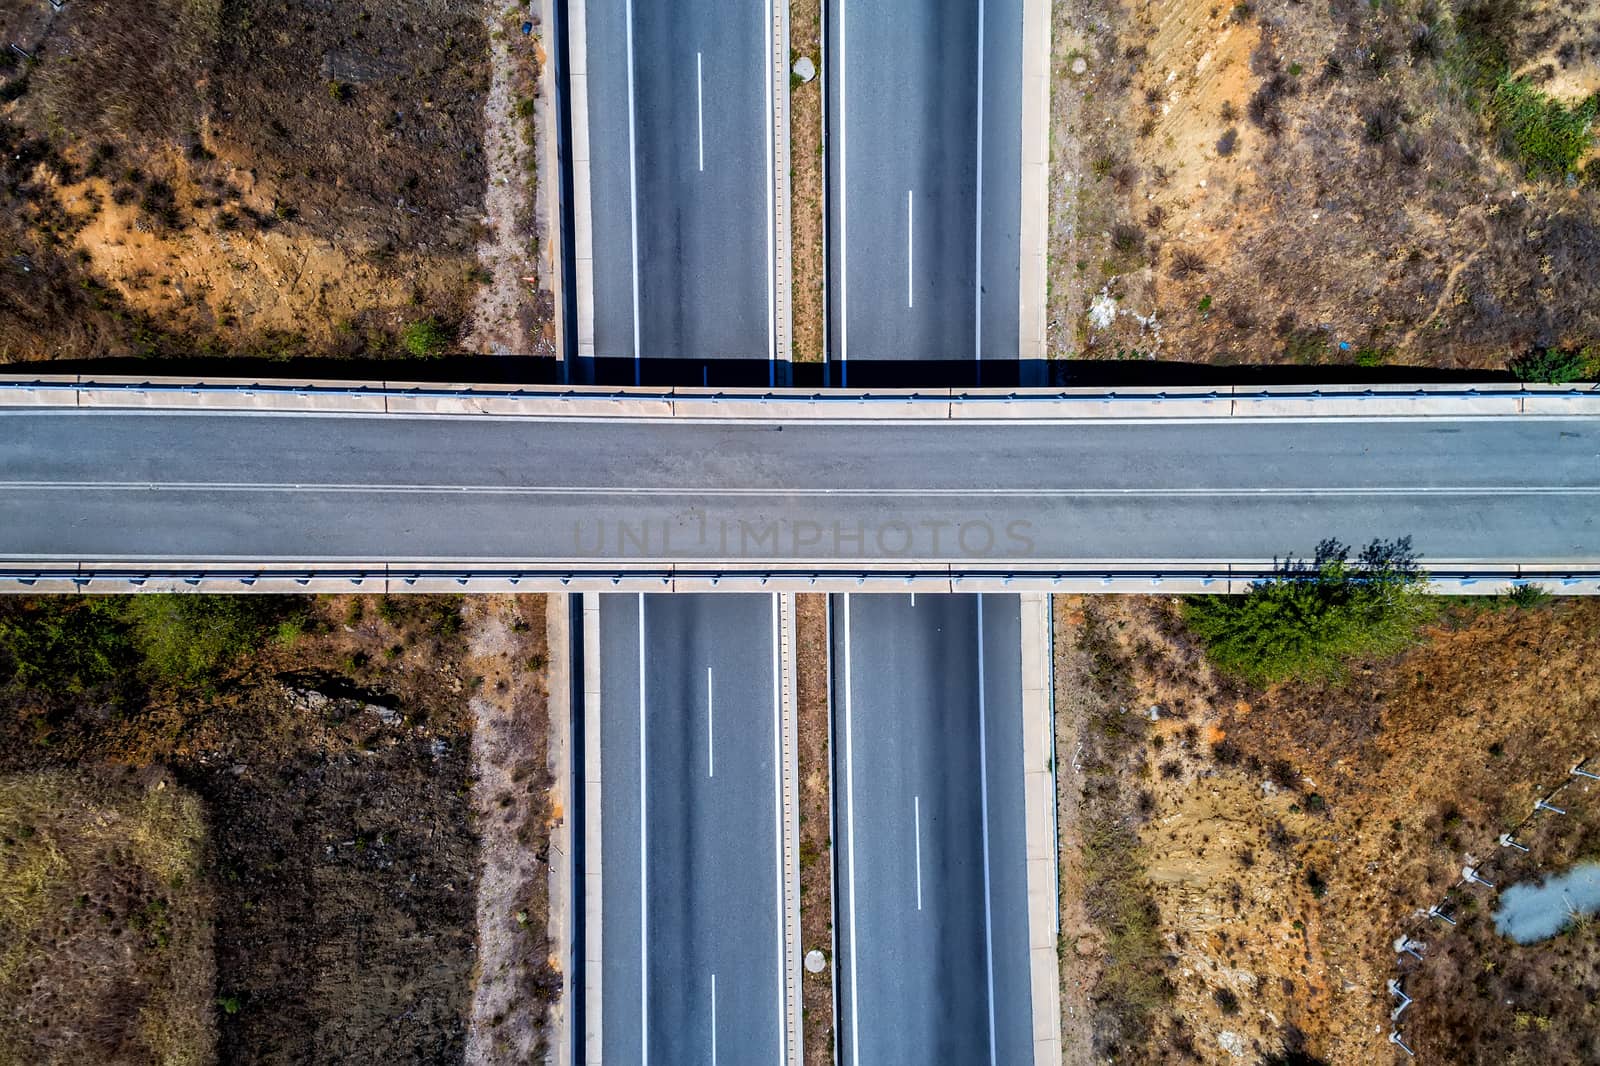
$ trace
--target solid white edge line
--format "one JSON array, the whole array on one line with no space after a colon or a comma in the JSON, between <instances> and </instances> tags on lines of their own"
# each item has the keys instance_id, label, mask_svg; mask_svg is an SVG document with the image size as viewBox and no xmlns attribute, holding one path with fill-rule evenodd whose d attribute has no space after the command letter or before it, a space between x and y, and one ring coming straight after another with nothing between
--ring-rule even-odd
<instances>
[{"instance_id":1,"label":"solid white edge line","mask_svg":"<svg viewBox=\"0 0 1600 1066\"><path fill-rule=\"evenodd\" d=\"M710 1012L711 1066L716 1066L717 1060L717 1024L716 975L714 971L710 976Z\"/></svg>"},{"instance_id":2,"label":"solid white edge line","mask_svg":"<svg viewBox=\"0 0 1600 1066\"><path fill-rule=\"evenodd\" d=\"M637 187L635 90L633 28L633 0L625 0L626 30L625 35L626 45L628 100L630 215L630 227L632 250L632 301L635 385L641 384L641 341Z\"/></svg>"},{"instance_id":3,"label":"solid white edge line","mask_svg":"<svg viewBox=\"0 0 1600 1066\"><path fill-rule=\"evenodd\" d=\"M848 305L848 111L846 99L847 81L847 0L838 0L838 104L839 178L839 236L838 245L840 262L839 277L839 361L841 365L840 387L847 386L848 336L849 310Z\"/></svg>"},{"instance_id":4,"label":"solid white edge line","mask_svg":"<svg viewBox=\"0 0 1600 1066\"><path fill-rule=\"evenodd\" d=\"M767 241L768 299L769 387L776 387L776 340L778 312L777 305L776 248L777 210L775 194L776 170L774 132L774 82L779 72L770 66L777 60L771 37L774 26L773 0L767 0L765 21L762 34L762 47L766 60L763 64L766 106L764 121L766 144L767 178L766 189L768 216Z\"/></svg>"},{"instance_id":5,"label":"solid white edge line","mask_svg":"<svg viewBox=\"0 0 1600 1066\"><path fill-rule=\"evenodd\" d=\"M703 54L697 50L696 57L697 122L698 150L698 168L702 173L705 169L704 158L703 84Z\"/></svg>"},{"instance_id":6,"label":"solid white edge line","mask_svg":"<svg viewBox=\"0 0 1600 1066\"><path fill-rule=\"evenodd\" d=\"M913 273L914 269L914 207L913 190L907 189L907 307L911 309L914 305Z\"/></svg>"},{"instance_id":7,"label":"solid white edge line","mask_svg":"<svg viewBox=\"0 0 1600 1066\"><path fill-rule=\"evenodd\" d=\"M788 1033L787 989L789 977L787 967L787 911L784 887L783 808L783 782L782 731L783 727L781 661L781 616L779 595L775 593L771 595L772 615L772 653L774 729L775 832L777 935L779 1039L777 1049L778 1066L784 1066L787 1057Z\"/></svg>"},{"instance_id":8,"label":"solid white edge line","mask_svg":"<svg viewBox=\"0 0 1600 1066\"><path fill-rule=\"evenodd\" d=\"M920 831L920 796L914 793L914 840L916 883L916 903L918 912L923 909Z\"/></svg>"},{"instance_id":9,"label":"solid white edge line","mask_svg":"<svg viewBox=\"0 0 1600 1066\"><path fill-rule=\"evenodd\" d=\"M983 865L986 972L990 1066L995 1066L997 1055L994 992L994 968L992 930L992 899L990 865L989 810L987 783L987 755L983 607L983 593L978 593L977 601L978 703Z\"/></svg>"},{"instance_id":10,"label":"solid white edge line","mask_svg":"<svg viewBox=\"0 0 1600 1066\"><path fill-rule=\"evenodd\" d=\"M645 684L646 670L645 595L638 593L638 660L640 831L640 946L641 968L640 992L641 1064L647 1065L649 1060L648 1017L649 996L648 973L647 807L646 798L647 765Z\"/></svg>"},{"instance_id":11,"label":"solid white edge line","mask_svg":"<svg viewBox=\"0 0 1600 1066\"><path fill-rule=\"evenodd\" d=\"M846 844L847 878L849 885L850 1011L850 1061L853 1066L859 1066L858 960L856 950L855 831L854 818L852 716L852 672L850 593L844 593L844 663L845 684L844 717L847 839Z\"/></svg>"},{"instance_id":12,"label":"solid white edge line","mask_svg":"<svg viewBox=\"0 0 1600 1066\"><path fill-rule=\"evenodd\" d=\"M982 361L982 272L983 268L982 245L984 137L983 107L984 59L984 33L985 11L984 0L978 0L976 141L975 192L975 266L974 289L975 302L974 325L974 349L975 361Z\"/></svg>"},{"instance_id":13,"label":"solid white edge line","mask_svg":"<svg viewBox=\"0 0 1600 1066\"><path fill-rule=\"evenodd\" d=\"M708 763L708 777L714 778L714 708L713 685L713 668L708 665L706 669L707 683L707 741Z\"/></svg>"}]
</instances>

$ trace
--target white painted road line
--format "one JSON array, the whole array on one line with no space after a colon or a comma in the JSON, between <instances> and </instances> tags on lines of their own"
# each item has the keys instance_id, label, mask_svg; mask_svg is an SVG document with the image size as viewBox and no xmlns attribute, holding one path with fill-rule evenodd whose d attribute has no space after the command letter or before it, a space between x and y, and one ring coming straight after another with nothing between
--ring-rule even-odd
<instances>
[{"instance_id":1,"label":"white painted road line","mask_svg":"<svg viewBox=\"0 0 1600 1066\"><path fill-rule=\"evenodd\" d=\"M702 53L697 51L696 56L697 125L698 141L698 168L702 173L705 169L704 152L704 121L703 98L703 64Z\"/></svg>"},{"instance_id":2,"label":"white painted road line","mask_svg":"<svg viewBox=\"0 0 1600 1066\"><path fill-rule=\"evenodd\" d=\"M710 977L710 1032L711 1054L711 1066L716 1066L717 1060L717 1009L716 986L716 974L712 973Z\"/></svg>"},{"instance_id":3,"label":"white painted road line","mask_svg":"<svg viewBox=\"0 0 1600 1066\"><path fill-rule=\"evenodd\" d=\"M786 903L784 887L784 851L783 828L784 823L782 734L783 722L781 660L781 616L779 594L772 594L772 643L773 701L775 812L775 838L776 956L778 961L777 1010L780 1021L777 1061L780 1066L786 1063L788 1043L786 920Z\"/></svg>"},{"instance_id":4,"label":"white painted road line","mask_svg":"<svg viewBox=\"0 0 1600 1066\"><path fill-rule=\"evenodd\" d=\"M778 312L776 231L778 227L776 192L776 160L774 152L774 80L777 72L767 68L764 76L766 108L765 134L767 170L766 193L768 218L767 237L768 306L769 316L768 340L769 350L769 387L776 387L777 332ZM770 36L774 25L772 0L767 0L765 23L762 30L761 47L771 63L773 52Z\"/></svg>"},{"instance_id":5,"label":"white painted road line","mask_svg":"<svg viewBox=\"0 0 1600 1066\"><path fill-rule=\"evenodd\" d=\"M914 242L914 210L913 191L908 189L907 194L907 305L910 309L914 303L913 278Z\"/></svg>"},{"instance_id":6,"label":"white painted road line","mask_svg":"<svg viewBox=\"0 0 1600 1066\"><path fill-rule=\"evenodd\" d=\"M914 794L914 836L917 910L921 912L923 901L920 832L920 796Z\"/></svg>"},{"instance_id":7,"label":"white painted road line","mask_svg":"<svg viewBox=\"0 0 1600 1066\"><path fill-rule=\"evenodd\" d=\"M625 1L628 102L630 225L632 253L632 307L635 366L635 387L641 384L641 343L637 184L636 145L636 117L634 71L633 10L632 0Z\"/></svg>"},{"instance_id":8,"label":"white painted road line","mask_svg":"<svg viewBox=\"0 0 1600 1066\"><path fill-rule=\"evenodd\" d=\"M1488 496L1600 495L1600 485L1317 486L1098 488L1053 488L1012 489L974 486L969 488L809 488L777 485L755 488L628 486L611 487L466 484L176 482L140 481L0 481L0 490L81 492L86 491L189 491L291 494L324 493L442 494L500 496L526 495L616 497L651 496L854 498L1006 498L1029 499L1285 497Z\"/></svg>"},{"instance_id":9,"label":"white painted road line","mask_svg":"<svg viewBox=\"0 0 1600 1066\"><path fill-rule=\"evenodd\" d=\"M847 864L850 967L850 1063L859 1064L858 957L856 947L856 927L855 844L853 777L853 751L851 730L852 702L850 596L847 592L844 597L844 673L845 677L844 722L846 794L845 801L847 836L846 859Z\"/></svg>"},{"instance_id":10,"label":"white painted road line","mask_svg":"<svg viewBox=\"0 0 1600 1066\"><path fill-rule=\"evenodd\" d=\"M707 740L708 762L708 777L714 778L714 734L713 717L714 713L713 698L713 668L708 665L706 670L707 702Z\"/></svg>"},{"instance_id":11,"label":"white painted road line","mask_svg":"<svg viewBox=\"0 0 1600 1066\"><path fill-rule=\"evenodd\" d=\"M641 592L638 596L638 680L639 732L640 896L639 931L641 967L640 992L641 1064L647 1066L649 1060L648 1019L649 990L647 908L648 904L647 860L647 818L646 787L647 773L645 664L646 660L645 596Z\"/></svg>"},{"instance_id":12,"label":"white painted road line","mask_svg":"<svg viewBox=\"0 0 1600 1066\"><path fill-rule=\"evenodd\" d=\"M977 620L977 669L982 845L984 884L984 910L989 1049L990 1066L996 1066L997 1042L994 995L994 969L992 923L992 898L990 865L989 810L987 783L986 705L985 690L983 596L980 592L976 597Z\"/></svg>"}]
</instances>

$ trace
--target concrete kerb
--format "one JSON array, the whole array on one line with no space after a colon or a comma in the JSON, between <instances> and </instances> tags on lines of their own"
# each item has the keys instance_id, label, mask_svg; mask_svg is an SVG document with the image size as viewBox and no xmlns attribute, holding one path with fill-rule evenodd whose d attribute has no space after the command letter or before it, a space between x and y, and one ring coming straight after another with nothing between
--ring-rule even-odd
<instances>
[{"instance_id":1,"label":"concrete kerb","mask_svg":"<svg viewBox=\"0 0 1600 1066\"><path fill-rule=\"evenodd\" d=\"M597 594L585 593L582 598L584 751L585 864L584 868L585 948L583 971L585 985L584 1066L603 1066L602 978L603 974L602 793L600 740L601 732L601 685L599 601Z\"/></svg>"},{"instance_id":2,"label":"concrete kerb","mask_svg":"<svg viewBox=\"0 0 1600 1066\"><path fill-rule=\"evenodd\" d=\"M1023 745L1023 769L1029 961L1035 1066L1060 1066L1062 1059L1058 957L1059 913L1055 800L1055 785L1053 776L1052 665L1050 658L1050 596L1031 591L1020 596Z\"/></svg>"},{"instance_id":3,"label":"concrete kerb","mask_svg":"<svg viewBox=\"0 0 1600 1066\"><path fill-rule=\"evenodd\" d=\"M572 622L569 596L551 593L546 599L546 637L548 741L547 764L554 781L551 791L552 806L564 812L551 830L549 870L549 911L548 934L559 962L562 990L560 1000L551 1007L551 1026L554 1031L553 1066L571 1066L573 1059L573 1019L570 1014L574 976L579 972L573 953L574 884L572 878L573 843L570 816L575 783L570 749L571 737L570 629Z\"/></svg>"},{"instance_id":4,"label":"concrete kerb","mask_svg":"<svg viewBox=\"0 0 1600 1066\"><path fill-rule=\"evenodd\" d=\"M1051 0L1023 0L1022 23L1021 155L1019 326L1019 358L1026 360L1041 360L1047 357L1047 330L1049 201L1048 196L1051 24Z\"/></svg>"},{"instance_id":5,"label":"concrete kerb","mask_svg":"<svg viewBox=\"0 0 1600 1066\"><path fill-rule=\"evenodd\" d=\"M591 164L588 114L586 0L567 0L567 79L571 122L574 276L577 323L576 351L579 357L591 358L595 355L593 280L593 249L591 203Z\"/></svg>"}]
</instances>

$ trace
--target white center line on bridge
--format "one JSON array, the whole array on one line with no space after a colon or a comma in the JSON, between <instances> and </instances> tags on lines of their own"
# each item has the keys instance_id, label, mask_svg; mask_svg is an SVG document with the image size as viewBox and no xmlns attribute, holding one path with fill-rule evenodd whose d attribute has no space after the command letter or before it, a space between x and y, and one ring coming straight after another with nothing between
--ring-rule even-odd
<instances>
[{"instance_id":1,"label":"white center line on bridge","mask_svg":"<svg viewBox=\"0 0 1600 1066\"><path fill-rule=\"evenodd\" d=\"M708 762L708 777L714 778L714 750L713 703L713 668L707 665L706 672L707 697L706 701Z\"/></svg>"},{"instance_id":2,"label":"white center line on bridge","mask_svg":"<svg viewBox=\"0 0 1600 1066\"><path fill-rule=\"evenodd\" d=\"M698 167L701 172L705 170L704 155L704 125L703 102L703 64L702 53L697 51L696 56L697 125L698 139Z\"/></svg>"}]
</instances>

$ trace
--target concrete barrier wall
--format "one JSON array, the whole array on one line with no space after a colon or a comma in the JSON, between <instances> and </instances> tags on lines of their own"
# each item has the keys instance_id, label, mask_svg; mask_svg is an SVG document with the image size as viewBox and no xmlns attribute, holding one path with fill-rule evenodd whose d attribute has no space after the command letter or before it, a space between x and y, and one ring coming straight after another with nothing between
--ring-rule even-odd
<instances>
[{"instance_id":1,"label":"concrete barrier wall","mask_svg":"<svg viewBox=\"0 0 1600 1066\"><path fill-rule=\"evenodd\" d=\"M1600 417L1600 385L1552 386L1498 382L1469 385L1303 386L1188 388L953 390L803 390L644 388L526 387L393 381L314 381L290 378L222 380L60 375L0 375L0 407L72 407L470 416L793 421L997 420L1046 421L1248 418L1279 419L1368 418Z\"/></svg>"}]
</instances>

